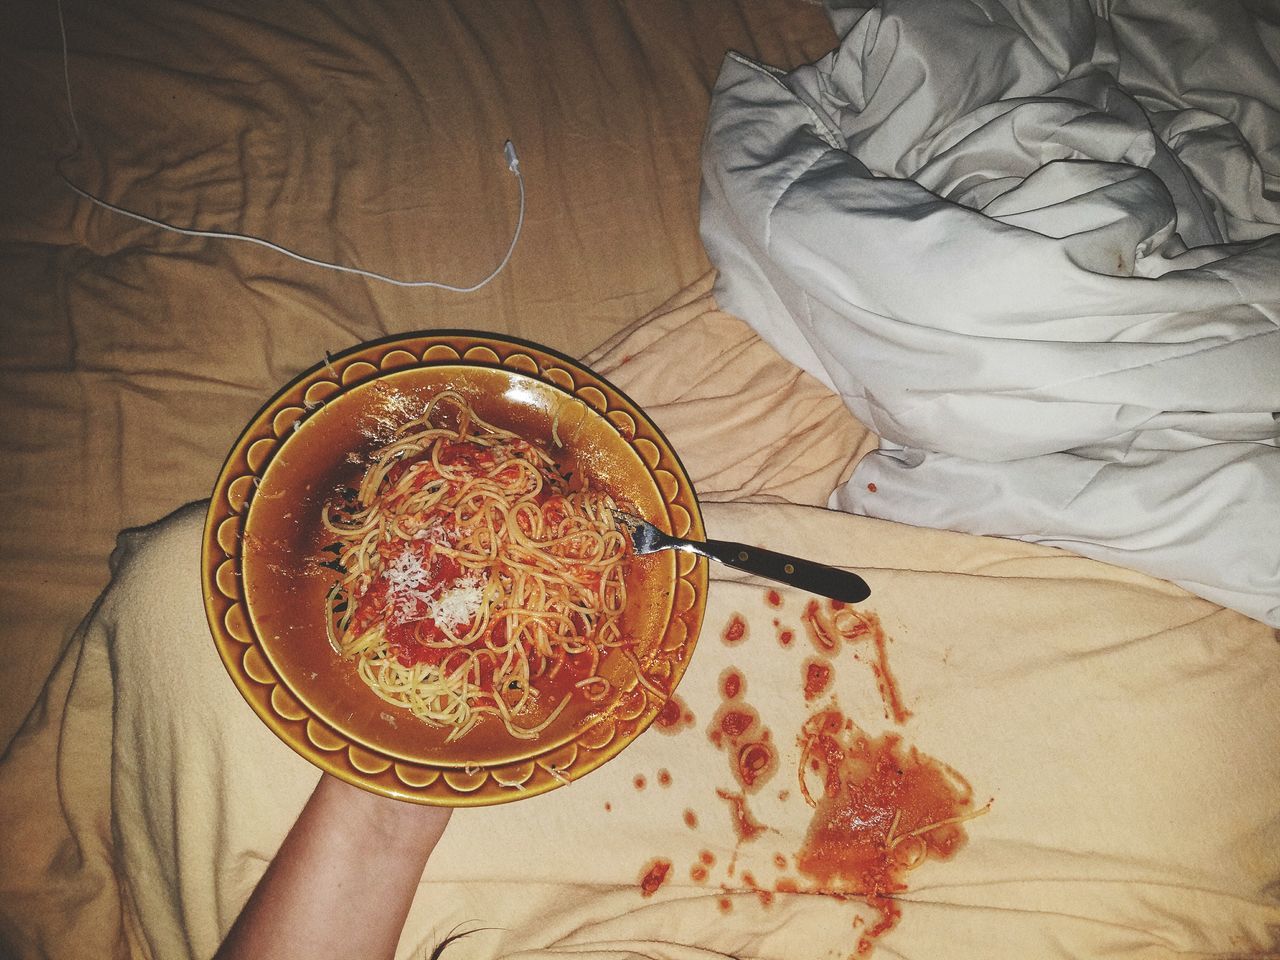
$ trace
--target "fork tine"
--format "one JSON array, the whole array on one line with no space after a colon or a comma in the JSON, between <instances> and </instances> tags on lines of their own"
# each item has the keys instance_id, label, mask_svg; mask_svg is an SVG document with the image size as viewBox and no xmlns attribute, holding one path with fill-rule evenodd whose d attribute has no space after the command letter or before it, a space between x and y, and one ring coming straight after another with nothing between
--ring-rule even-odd
<instances>
[{"instance_id":1,"label":"fork tine","mask_svg":"<svg viewBox=\"0 0 1280 960\"><path fill-rule=\"evenodd\" d=\"M636 554L642 555L654 552L661 548L662 533L655 527L641 518L632 515L616 508L610 508L618 521L630 531L632 544Z\"/></svg>"}]
</instances>

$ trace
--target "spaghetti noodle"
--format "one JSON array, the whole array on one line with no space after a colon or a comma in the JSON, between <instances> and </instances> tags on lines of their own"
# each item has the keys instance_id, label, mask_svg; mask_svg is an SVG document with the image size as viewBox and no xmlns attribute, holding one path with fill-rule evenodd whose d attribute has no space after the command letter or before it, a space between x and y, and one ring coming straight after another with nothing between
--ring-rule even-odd
<instances>
[{"instance_id":1,"label":"spaghetti noodle","mask_svg":"<svg viewBox=\"0 0 1280 960\"><path fill-rule=\"evenodd\" d=\"M614 516L612 498L592 489L571 490L548 453L517 435L481 420L461 395L447 390L433 397L422 415L406 424L378 451L350 501L325 505L323 524L338 540L338 562L344 574L327 596L329 641L342 656L355 659L360 677L381 697L431 724L450 728L448 741L465 736L486 715L497 716L512 737L531 740L556 719L576 693L592 703L609 697L613 686L601 672L601 661L612 648L631 654L619 620L627 600L625 573L631 545ZM552 687L565 692L549 712Z\"/></svg>"}]
</instances>

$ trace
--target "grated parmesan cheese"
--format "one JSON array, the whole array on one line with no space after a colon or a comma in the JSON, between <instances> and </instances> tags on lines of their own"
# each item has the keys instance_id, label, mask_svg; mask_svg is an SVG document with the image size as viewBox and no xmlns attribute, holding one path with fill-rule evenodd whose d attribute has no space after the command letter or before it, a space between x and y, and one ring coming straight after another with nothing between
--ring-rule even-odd
<instances>
[{"instance_id":1,"label":"grated parmesan cheese","mask_svg":"<svg viewBox=\"0 0 1280 960\"><path fill-rule=\"evenodd\" d=\"M425 582L428 572L421 557L413 550L403 550L383 573L392 592L415 590Z\"/></svg>"},{"instance_id":2,"label":"grated parmesan cheese","mask_svg":"<svg viewBox=\"0 0 1280 960\"><path fill-rule=\"evenodd\" d=\"M449 544L442 518L435 517L428 523L417 530L413 535L412 540L426 540L437 545L445 545Z\"/></svg>"},{"instance_id":3,"label":"grated parmesan cheese","mask_svg":"<svg viewBox=\"0 0 1280 960\"><path fill-rule=\"evenodd\" d=\"M419 612L419 603L425 604L430 602L429 596L423 591L428 575L428 570L422 559L414 550L405 549L381 574L388 583L388 602L391 608L392 622L399 624L423 618Z\"/></svg>"},{"instance_id":4,"label":"grated parmesan cheese","mask_svg":"<svg viewBox=\"0 0 1280 960\"><path fill-rule=\"evenodd\" d=\"M428 614L442 631L451 636L456 636L457 628L469 623L478 612L483 601L484 586L478 575L473 574L465 578L458 580L453 588L444 592L438 599L427 601Z\"/></svg>"},{"instance_id":5,"label":"grated parmesan cheese","mask_svg":"<svg viewBox=\"0 0 1280 960\"><path fill-rule=\"evenodd\" d=\"M432 597L427 590L429 571L421 556L413 549L406 549L382 573L389 586L388 599L392 609L392 620L399 624L424 618L419 606L425 609L425 617L433 620L438 628L449 636L455 637L458 628L471 622L482 606L485 582L478 574L472 574L456 581L450 589L443 591L439 597Z\"/></svg>"}]
</instances>

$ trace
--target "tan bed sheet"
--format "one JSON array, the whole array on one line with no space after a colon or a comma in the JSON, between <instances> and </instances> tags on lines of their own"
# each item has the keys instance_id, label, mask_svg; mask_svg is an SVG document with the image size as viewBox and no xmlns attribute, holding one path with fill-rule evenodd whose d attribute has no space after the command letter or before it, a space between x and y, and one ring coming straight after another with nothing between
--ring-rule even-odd
<instances>
[{"instance_id":1,"label":"tan bed sheet","mask_svg":"<svg viewBox=\"0 0 1280 960\"><path fill-rule=\"evenodd\" d=\"M504 139L515 140L529 189L526 227L507 272L475 295L397 289L308 267L252 246L168 235L93 207L62 185L54 170L73 145L64 99L57 8L45 0L0 3L0 451L0 482L9 505L0 518L0 744L8 742L66 639L108 577L106 558L118 529L150 521L209 491L224 454L249 416L279 385L329 352L390 332L451 327L504 331L580 355L699 276L708 268L697 234L698 154L710 89L725 51L733 47L773 63L799 64L829 49L833 39L822 10L801 0L646 0L642 2L347 2L65 4L72 89L83 149L63 167L77 183L116 203L181 224L251 232L322 258L335 258L398 276L473 283L497 264L512 234L518 191L500 152Z\"/></svg>"},{"instance_id":2,"label":"tan bed sheet","mask_svg":"<svg viewBox=\"0 0 1280 960\"><path fill-rule=\"evenodd\" d=\"M1280 956L1280 650L1274 631L1159 581L1037 545L919 529L829 512L816 506L872 440L822 387L780 359L740 322L714 309L703 286L590 357L595 367L644 404L680 450L705 503L708 532L858 566L874 589L863 609L878 616L888 635L888 660L911 716L894 722L878 689L869 640L848 642L832 660L832 693L806 703L803 664L814 654L800 620L808 597L714 569L703 633L679 692L697 722L674 735L650 729L614 761L572 786L514 804L457 812L425 876L401 945L401 957L421 958L458 922L493 927L453 947L445 956L541 960L578 955L599 960L851 957L877 915L856 897L837 898L795 868L812 812L798 795L796 733L806 717L834 702L873 737L885 731L961 772L991 811L967 824L968 840L948 861L929 861L908 875L899 923L872 947L872 958L1231 958ZM0 771L0 832L15 839L0 870L0 902L28 957L202 957L210 955L306 798L318 772L274 738L239 698L209 643L195 569L202 514L200 506L122 541L113 588L56 675L42 720L32 723ZM740 844L718 790L736 790L725 755L708 742L723 669L735 666L778 751L778 770L749 804L767 833ZM666 883L646 898L639 881L656 856L673 864ZM742 642L726 642L726 626L736 614L747 624ZM705 850L714 861L701 881L691 872ZM798 889L762 897L783 877ZM171 670L164 651L179 656L185 669ZM798 635L786 648L777 637L786 628Z\"/></svg>"}]
</instances>

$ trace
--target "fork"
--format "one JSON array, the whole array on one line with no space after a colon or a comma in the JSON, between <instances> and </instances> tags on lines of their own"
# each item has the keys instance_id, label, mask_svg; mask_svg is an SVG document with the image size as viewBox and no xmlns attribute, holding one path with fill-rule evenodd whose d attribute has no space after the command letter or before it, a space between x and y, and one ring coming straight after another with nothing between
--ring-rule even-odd
<instances>
[{"instance_id":1,"label":"fork","mask_svg":"<svg viewBox=\"0 0 1280 960\"><path fill-rule=\"evenodd\" d=\"M634 550L639 555L670 549L694 553L744 571L843 602L858 603L870 596L870 587L861 577L841 569L796 557L736 542L715 540L697 541L666 534L651 523L633 515L614 509L618 521L630 530Z\"/></svg>"}]
</instances>

